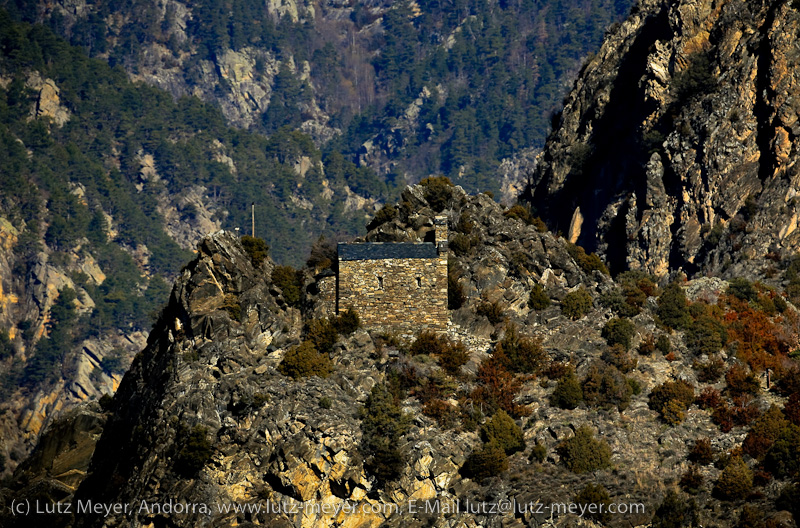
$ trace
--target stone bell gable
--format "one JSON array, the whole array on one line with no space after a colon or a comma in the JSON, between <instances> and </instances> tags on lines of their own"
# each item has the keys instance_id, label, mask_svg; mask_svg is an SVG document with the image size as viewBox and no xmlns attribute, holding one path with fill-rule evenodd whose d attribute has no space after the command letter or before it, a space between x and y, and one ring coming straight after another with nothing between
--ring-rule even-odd
<instances>
[{"instance_id":1,"label":"stone bell gable","mask_svg":"<svg viewBox=\"0 0 800 528\"><path fill-rule=\"evenodd\" d=\"M349 308L355 309L365 327L409 334L428 329L441 331L446 329L448 320L447 303L447 221L445 217L437 217L434 223L435 241L418 243L343 243L338 245L337 309L339 313Z\"/></svg>"}]
</instances>

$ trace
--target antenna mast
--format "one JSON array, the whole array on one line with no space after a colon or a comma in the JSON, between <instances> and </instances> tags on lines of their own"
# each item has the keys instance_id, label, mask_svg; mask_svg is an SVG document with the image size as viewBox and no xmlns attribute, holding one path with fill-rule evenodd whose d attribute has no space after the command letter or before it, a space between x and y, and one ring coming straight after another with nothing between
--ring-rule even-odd
<instances>
[{"instance_id":1,"label":"antenna mast","mask_svg":"<svg viewBox=\"0 0 800 528\"><path fill-rule=\"evenodd\" d=\"M254 209L255 204L256 203L252 202L251 207L251 236L255 238L254 230L255 226L255 222Z\"/></svg>"}]
</instances>

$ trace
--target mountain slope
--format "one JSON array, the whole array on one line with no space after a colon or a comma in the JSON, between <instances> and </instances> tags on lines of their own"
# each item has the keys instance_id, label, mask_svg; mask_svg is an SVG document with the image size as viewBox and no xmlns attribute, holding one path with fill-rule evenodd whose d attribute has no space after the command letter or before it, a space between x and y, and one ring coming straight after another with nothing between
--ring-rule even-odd
<instances>
[{"instance_id":1,"label":"mountain slope","mask_svg":"<svg viewBox=\"0 0 800 528\"><path fill-rule=\"evenodd\" d=\"M485 195L467 196L462 190L429 183L407 189L394 217L383 213L366 239L421 240L443 208L451 230L451 292L459 291L442 349L423 336L412 343L367 329L325 330L327 322L315 319L314 269L305 270L304 300L291 307L280 284L272 281L273 261L255 262L233 234L220 232L206 238L178 280L145 349L135 359L114 398L86 478L45 473L75 447L55 445L23 466L0 499L41 498L56 488L65 500L128 504L128 512L37 517L40 522L81 526L142 524L227 526L232 524L282 526L488 526L529 524L604 526L738 526L740 519L769 522L755 526L791 526L792 479L796 474L798 364L787 354L797 343L797 309L763 285L705 278L660 288L640 273L610 279L600 263L514 209L505 209ZM644 511L582 519L549 507L568 502L643 505ZM100 420L88 408L81 423L59 426L78 440ZM527 509L492 513L462 506L513 500ZM408 511L413 500L421 509L425 499L463 505L434 512ZM156 511L154 504L196 504L193 511ZM754 376L768 365L777 383L768 388ZM575 312L573 302L579 291L589 299L583 311ZM446 359L452 348L466 353L454 367ZM315 358L305 365L293 362L301 348ZM10 526L23 526L30 518L4 518ZM268 508L270 504L294 505L297 510Z\"/></svg>"},{"instance_id":2,"label":"mountain slope","mask_svg":"<svg viewBox=\"0 0 800 528\"><path fill-rule=\"evenodd\" d=\"M498 175L512 174L514 184L521 176L513 158L542 146L550 118L584 57L600 44L605 28L625 15L631 2L622 0L554 0L511 2L465 0L450 4L430 0L394 2L367 1L337 2L227 0L223 2L205 0L153 2L138 0L126 2L3 2L17 19L43 23L93 55L125 68L131 77L159 87L178 97L193 94L218 106L230 124L269 134L284 124L306 132L320 145L333 139L331 147L400 183L443 172L472 192L502 190Z\"/></svg>"},{"instance_id":3,"label":"mountain slope","mask_svg":"<svg viewBox=\"0 0 800 528\"><path fill-rule=\"evenodd\" d=\"M464 2L456 10L437 2L407 3L181 2L0 2L8 10L0 13L0 110L3 160L0 177L0 361L3 367L1 399L10 403L2 410L3 457L9 470L29 450L47 423L72 403L114 391L132 355L142 346L153 317L179 267L202 236L221 227L248 230L250 205L256 203L256 234L266 239L276 260L299 266L318 235L355 235L378 204L395 198L400 184L444 169L472 188L501 190L511 201L548 123L548 116L581 58L599 41L604 27L627 9L627 2ZM42 28L18 22L42 22L98 60L90 60ZM193 95L218 106L219 111L198 102Z\"/></svg>"},{"instance_id":4,"label":"mountain slope","mask_svg":"<svg viewBox=\"0 0 800 528\"><path fill-rule=\"evenodd\" d=\"M798 52L792 44L800 23L797 6L790 2L682 2L668 3L644 1L634 9L632 16L611 34L567 97L557 130L549 137L530 193L533 203L547 219L588 248L598 248L615 270L640 269L659 274L681 267L689 273L753 274L794 253L798 246L796 199L798 181L797 156L798 109L796 105ZM582 219L581 229L570 229L573 217Z\"/></svg>"},{"instance_id":5,"label":"mountain slope","mask_svg":"<svg viewBox=\"0 0 800 528\"><path fill-rule=\"evenodd\" d=\"M19 459L49 419L73 403L114 391L131 357L140 349L176 274L202 236L221 227L250 229L250 204L256 202L256 233L267 239L276 258L286 263L302 264L313 241L324 232L329 235L358 230L378 198L392 194L369 170L357 167L334 152L323 164L321 154L306 135L283 129L269 138L228 127L218 110L191 97L174 101L170 95L141 83L131 83L122 70L88 57L42 27L16 23L0 12L0 209L0 361L2 365L0 398L12 406L3 410L4 455ZM334 204L329 200L336 188L342 200Z\"/></svg>"}]
</instances>

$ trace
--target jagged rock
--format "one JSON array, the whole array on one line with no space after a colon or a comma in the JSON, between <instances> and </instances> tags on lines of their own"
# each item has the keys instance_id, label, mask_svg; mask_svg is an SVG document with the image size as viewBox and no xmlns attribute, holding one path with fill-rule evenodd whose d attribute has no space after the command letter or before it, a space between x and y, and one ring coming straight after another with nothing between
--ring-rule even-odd
<instances>
[{"instance_id":1,"label":"jagged rock","mask_svg":"<svg viewBox=\"0 0 800 528\"><path fill-rule=\"evenodd\" d=\"M602 251L613 270L639 269L665 277L670 267L683 267L685 271L753 275L770 251L786 256L798 250L795 203L784 198L796 193L797 112L792 102L799 87L793 75L800 53L784 43L796 34L800 19L796 8L786 3L737 1L714 7L710 1L666 3L650 0L642 1L627 20L609 34L599 53L590 61L566 100L559 127L551 136L538 162L531 193L534 203L556 228L566 229L577 206L586 219L578 241L589 249Z\"/></svg>"},{"instance_id":2,"label":"jagged rock","mask_svg":"<svg viewBox=\"0 0 800 528\"><path fill-rule=\"evenodd\" d=\"M32 117L45 117L51 119L57 126L61 127L69 120L70 114L67 108L61 105L59 96L60 90L53 79L42 79L38 72L33 72L26 81L26 86L34 91L38 92L36 103L32 111Z\"/></svg>"}]
</instances>

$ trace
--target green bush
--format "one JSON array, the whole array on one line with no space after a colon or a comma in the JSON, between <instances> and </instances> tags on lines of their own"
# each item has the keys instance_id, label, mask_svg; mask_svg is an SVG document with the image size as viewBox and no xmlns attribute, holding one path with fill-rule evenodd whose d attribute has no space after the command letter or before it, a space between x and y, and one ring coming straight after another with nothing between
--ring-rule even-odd
<instances>
[{"instance_id":1,"label":"green bush","mask_svg":"<svg viewBox=\"0 0 800 528\"><path fill-rule=\"evenodd\" d=\"M490 442L483 445L481 449L474 452L469 456L461 470L462 475L473 480L480 482L487 478L493 477L499 475L508 469L508 462L506 452L495 442Z\"/></svg>"},{"instance_id":2,"label":"green bush","mask_svg":"<svg viewBox=\"0 0 800 528\"><path fill-rule=\"evenodd\" d=\"M564 409L571 410L576 408L583 400L583 392L580 383L575 375L574 371L570 371L567 375L561 378L558 382L551 396L550 401L551 405Z\"/></svg>"},{"instance_id":3,"label":"green bush","mask_svg":"<svg viewBox=\"0 0 800 528\"><path fill-rule=\"evenodd\" d=\"M114 374L122 374L126 371L122 361L122 351L116 350L111 354L113 355L105 356L100 362L100 367L102 371L108 373L109 375Z\"/></svg>"},{"instance_id":4,"label":"green bush","mask_svg":"<svg viewBox=\"0 0 800 528\"><path fill-rule=\"evenodd\" d=\"M665 422L674 425L681 422L684 417L683 412L689 408L694 400L694 388L687 382L683 380L675 380L677 381L666 382L654 388L651 392L649 396L648 406L653 410L657 411Z\"/></svg>"},{"instance_id":5,"label":"green bush","mask_svg":"<svg viewBox=\"0 0 800 528\"><path fill-rule=\"evenodd\" d=\"M338 333L334 324L327 319L312 319L306 325L306 339L312 342L317 351L324 353L330 353L338 337Z\"/></svg>"},{"instance_id":6,"label":"green bush","mask_svg":"<svg viewBox=\"0 0 800 528\"><path fill-rule=\"evenodd\" d=\"M682 528L699 526L698 521L698 509L694 500L686 500L673 490L669 490L664 499L657 509L652 520L651 528Z\"/></svg>"},{"instance_id":7,"label":"green bush","mask_svg":"<svg viewBox=\"0 0 800 528\"><path fill-rule=\"evenodd\" d=\"M679 482L679 486L688 493L695 495L699 492L703 484L704 480L699 468L696 464L692 464L688 470L682 475Z\"/></svg>"},{"instance_id":8,"label":"green bush","mask_svg":"<svg viewBox=\"0 0 800 528\"><path fill-rule=\"evenodd\" d=\"M0 361L5 359L14 355L14 350L13 346L11 342L8 338L8 334L4 330L0 330Z\"/></svg>"},{"instance_id":9,"label":"green bush","mask_svg":"<svg viewBox=\"0 0 800 528\"><path fill-rule=\"evenodd\" d=\"M113 397L109 394L105 393L98 401L98 403L103 411L106 412L112 410L113 404Z\"/></svg>"},{"instance_id":10,"label":"green bush","mask_svg":"<svg viewBox=\"0 0 800 528\"><path fill-rule=\"evenodd\" d=\"M469 355L463 343L459 342L449 342L439 356L439 365L448 373L452 375L456 375L460 372L461 368L469 359Z\"/></svg>"},{"instance_id":11,"label":"green bush","mask_svg":"<svg viewBox=\"0 0 800 528\"><path fill-rule=\"evenodd\" d=\"M578 266L586 273L591 274L592 271L596 270L600 271L604 274L609 276L609 270L597 254L591 253L587 255L584 249L578 245L567 243L567 250L569 254L575 261Z\"/></svg>"},{"instance_id":12,"label":"green bush","mask_svg":"<svg viewBox=\"0 0 800 528\"><path fill-rule=\"evenodd\" d=\"M656 313L661 323L668 327L676 329L686 327L691 323L691 319L688 309L688 302L686 298L684 290L676 283L672 283L667 286L659 297Z\"/></svg>"},{"instance_id":13,"label":"green bush","mask_svg":"<svg viewBox=\"0 0 800 528\"><path fill-rule=\"evenodd\" d=\"M241 306L238 297L234 294L226 294L223 299L222 307L229 315L232 320L236 321L240 321L242 315Z\"/></svg>"},{"instance_id":14,"label":"green bush","mask_svg":"<svg viewBox=\"0 0 800 528\"><path fill-rule=\"evenodd\" d=\"M722 359L716 356L712 356L705 362L694 362L693 367L697 372L698 380L707 383L714 383L721 377L724 372L725 363Z\"/></svg>"},{"instance_id":15,"label":"green bush","mask_svg":"<svg viewBox=\"0 0 800 528\"><path fill-rule=\"evenodd\" d=\"M758 296L758 293L751 282L746 279L741 277L737 277L728 281L729 284L726 293L744 301L748 302L757 300Z\"/></svg>"},{"instance_id":16,"label":"green bush","mask_svg":"<svg viewBox=\"0 0 800 528\"><path fill-rule=\"evenodd\" d=\"M529 273L535 269L536 265L530 253L523 251L515 251L511 253L511 258L508 259L508 270L513 276L523 278L527 277Z\"/></svg>"},{"instance_id":17,"label":"green bush","mask_svg":"<svg viewBox=\"0 0 800 528\"><path fill-rule=\"evenodd\" d=\"M278 366L278 371L282 374L296 379L304 377L315 376L324 378L329 376L333 368L332 362L328 356L317 351L312 342L307 340L286 352L285 356Z\"/></svg>"},{"instance_id":18,"label":"green bush","mask_svg":"<svg viewBox=\"0 0 800 528\"><path fill-rule=\"evenodd\" d=\"M306 264L308 268L315 269L327 269L338 270L338 247L335 239L327 239L324 235L320 235L320 237L312 244Z\"/></svg>"},{"instance_id":19,"label":"green bush","mask_svg":"<svg viewBox=\"0 0 800 528\"><path fill-rule=\"evenodd\" d=\"M564 441L557 447L557 451L564 465L571 471L578 473L590 472L607 467L610 463L611 451L606 442L595 439L592 430L584 424L575 432L574 436Z\"/></svg>"},{"instance_id":20,"label":"green bush","mask_svg":"<svg viewBox=\"0 0 800 528\"><path fill-rule=\"evenodd\" d=\"M354 309L349 308L336 317L333 322L333 325L337 332L337 333L345 336L349 336L359 329L361 324L359 315Z\"/></svg>"},{"instance_id":21,"label":"green bush","mask_svg":"<svg viewBox=\"0 0 800 528\"><path fill-rule=\"evenodd\" d=\"M461 308L466 300L466 295L463 287L459 281L459 275L458 266L454 264L453 259L448 259L448 309L455 310Z\"/></svg>"},{"instance_id":22,"label":"green bush","mask_svg":"<svg viewBox=\"0 0 800 528\"><path fill-rule=\"evenodd\" d=\"M302 272L289 266L276 266L272 272L271 279L274 285L280 289L287 304L294 307L299 306L302 299L302 293L303 279Z\"/></svg>"},{"instance_id":23,"label":"green bush","mask_svg":"<svg viewBox=\"0 0 800 528\"><path fill-rule=\"evenodd\" d=\"M800 444L800 427L794 424L790 424L783 428L778 438L771 447L764 458L764 467L778 478L793 477L800 475Z\"/></svg>"},{"instance_id":24,"label":"green bush","mask_svg":"<svg viewBox=\"0 0 800 528\"><path fill-rule=\"evenodd\" d=\"M706 314L702 314L686 326L686 343L689 350L698 355L710 355L719 351L727 343L727 333L725 327L722 323L711 316Z\"/></svg>"},{"instance_id":25,"label":"green bush","mask_svg":"<svg viewBox=\"0 0 800 528\"><path fill-rule=\"evenodd\" d=\"M776 294L772 299L773 304L775 307L776 311L780 313L784 313L788 309L788 305L786 301L780 294Z\"/></svg>"},{"instance_id":26,"label":"green bush","mask_svg":"<svg viewBox=\"0 0 800 528\"><path fill-rule=\"evenodd\" d=\"M780 511L782 510L791 512L796 523L800 520L800 483L795 483L793 484L786 484L782 489L775 503L776 509Z\"/></svg>"},{"instance_id":27,"label":"green bush","mask_svg":"<svg viewBox=\"0 0 800 528\"><path fill-rule=\"evenodd\" d=\"M669 354L671 350L671 346L669 338L665 334L661 334L656 341L655 346L660 352L665 355Z\"/></svg>"},{"instance_id":28,"label":"green bush","mask_svg":"<svg viewBox=\"0 0 800 528\"><path fill-rule=\"evenodd\" d=\"M540 463L543 463L546 459L547 454L547 450L546 446L537 442L533 447L529 456L529 460L535 460Z\"/></svg>"},{"instance_id":29,"label":"green bush","mask_svg":"<svg viewBox=\"0 0 800 528\"><path fill-rule=\"evenodd\" d=\"M742 445L743 452L757 459L762 459L766 454L770 448L780 436L783 429L787 427L789 423L779 408L773 404L753 425L750 430Z\"/></svg>"},{"instance_id":30,"label":"green bush","mask_svg":"<svg viewBox=\"0 0 800 528\"><path fill-rule=\"evenodd\" d=\"M618 344L622 345L628 351L631 345L631 340L635 334L635 325L629 319L623 318L613 318L604 325L602 332L602 337L606 339L607 343L611 346Z\"/></svg>"},{"instance_id":31,"label":"green bush","mask_svg":"<svg viewBox=\"0 0 800 528\"><path fill-rule=\"evenodd\" d=\"M208 438L208 428L196 424L191 430L185 427L180 428L176 442L179 447L179 450L175 460L175 470L181 475L186 478L193 478L208 462L211 458L212 454L212 448Z\"/></svg>"},{"instance_id":32,"label":"green bush","mask_svg":"<svg viewBox=\"0 0 800 528\"><path fill-rule=\"evenodd\" d=\"M611 498L608 492L603 486L598 484L588 483L575 497L573 502L580 506L580 510L586 512L583 517L600 522L602 524L606 524L611 520L611 515L608 508L611 503Z\"/></svg>"},{"instance_id":33,"label":"green bush","mask_svg":"<svg viewBox=\"0 0 800 528\"><path fill-rule=\"evenodd\" d=\"M524 450L525 446L525 442L522 430L510 416L504 410L498 410L495 414L481 429L482 438L487 442L496 442L504 451L508 455Z\"/></svg>"},{"instance_id":34,"label":"green bush","mask_svg":"<svg viewBox=\"0 0 800 528\"><path fill-rule=\"evenodd\" d=\"M392 205L387 204L382 207L376 214L374 218L370 222L367 226L367 230L372 230L381 225L391 221L395 219L398 215L397 208Z\"/></svg>"},{"instance_id":35,"label":"green bush","mask_svg":"<svg viewBox=\"0 0 800 528\"><path fill-rule=\"evenodd\" d=\"M753 476L751 471L740 457L732 457L721 474L714 488L714 495L720 499L733 501L745 499L749 494L753 485Z\"/></svg>"},{"instance_id":36,"label":"green bush","mask_svg":"<svg viewBox=\"0 0 800 528\"><path fill-rule=\"evenodd\" d=\"M540 340L522 336L518 334L515 324L508 324L504 337L496 346L494 356L502 361L506 369L512 372L523 373L538 373L543 369L547 359L547 354L542 348Z\"/></svg>"},{"instance_id":37,"label":"green bush","mask_svg":"<svg viewBox=\"0 0 800 528\"><path fill-rule=\"evenodd\" d=\"M800 392L795 392L790 395L788 399L784 405L784 413L788 420L796 425L800 425Z\"/></svg>"},{"instance_id":38,"label":"green bush","mask_svg":"<svg viewBox=\"0 0 800 528\"><path fill-rule=\"evenodd\" d=\"M502 307L498 301L492 302L484 301L477 307L476 312L478 316L486 316L489 321L492 325L496 325L504 321L505 317Z\"/></svg>"},{"instance_id":39,"label":"green bush","mask_svg":"<svg viewBox=\"0 0 800 528\"><path fill-rule=\"evenodd\" d=\"M662 407L660 411L660 418L666 423L670 425L676 425L681 423L685 418L685 412L686 408L678 401L673 399L667 401Z\"/></svg>"},{"instance_id":40,"label":"green bush","mask_svg":"<svg viewBox=\"0 0 800 528\"><path fill-rule=\"evenodd\" d=\"M261 392L257 392L253 394L251 401L252 406L254 409L258 409L264 406L269 400L269 396Z\"/></svg>"},{"instance_id":41,"label":"green bush","mask_svg":"<svg viewBox=\"0 0 800 528\"><path fill-rule=\"evenodd\" d=\"M710 465L714 458L713 451L710 440L707 438L701 438L696 440L694 445L689 454L689 460L697 464L704 465Z\"/></svg>"},{"instance_id":42,"label":"green bush","mask_svg":"<svg viewBox=\"0 0 800 528\"><path fill-rule=\"evenodd\" d=\"M738 522L735 526L735 528L768 528L766 527L774 528L771 523L767 525L764 521L764 512L761 507L749 504L744 504Z\"/></svg>"},{"instance_id":43,"label":"green bush","mask_svg":"<svg viewBox=\"0 0 800 528\"><path fill-rule=\"evenodd\" d=\"M671 87L671 91L677 105L681 107L685 105L693 98L713 92L717 85L718 81L714 74L714 67L708 51L701 51L693 54L688 58L688 64L685 69L675 74L673 80Z\"/></svg>"},{"instance_id":44,"label":"green bush","mask_svg":"<svg viewBox=\"0 0 800 528\"><path fill-rule=\"evenodd\" d=\"M252 396L246 393L241 395L238 401L231 401L228 405L228 410L232 412L235 416L242 417L255 410L262 408L269 400L269 396L260 392L255 392Z\"/></svg>"},{"instance_id":45,"label":"green bush","mask_svg":"<svg viewBox=\"0 0 800 528\"><path fill-rule=\"evenodd\" d=\"M360 412L362 436L361 448L365 456L365 468L376 477L379 483L389 482L399 477L405 464L405 455L399 446L400 438L407 433L410 426L410 418L400 407L387 387L383 385L375 385Z\"/></svg>"},{"instance_id":46,"label":"green bush","mask_svg":"<svg viewBox=\"0 0 800 528\"><path fill-rule=\"evenodd\" d=\"M449 242L448 247L454 252L456 256L464 256L468 254L470 250L478 244L479 240L476 236L468 235L460 233L456 233Z\"/></svg>"},{"instance_id":47,"label":"green bush","mask_svg":"<svg viewBox=\"0 0 800 528\"><path fill-rule=\"evenodd\" d=\"M656 342L652 335L649 335L642 339L642 340L637 348L637 353L643 356L650 356L655 352L656 348Z\"/></svg>"},{"instance_id":48,"label":"green bush","mask_svg":"<svg viewBox=\"0 0 800 528\"><path fill-rule=\"evenodd\" d=\"M429 177L422 180L420 184L424 189L424 195L425 199L434 211L438 213L445 209L447 205L452 198L453 189L453 185L449 178L441 176L439 177Z\"/></svg>"},{"instance_id":49,"label":"green bush","mask_svg":"<svg viewBox=\"0 0 800 528\"><path fill-rule=\"evenodd\" d=\"M332 401L330 397L324 396L319 399L318 404L322 409L330 410L332 407L333 402Z\"/></svg>"},{"instance_id":50,"label":"green bush","mask_svg":"<svg viewBox=\"0 0 800 528\"><path fill-rule=\"evenodd\" d=\"M459 233L467 234L471 234L474 230L475 224L472 220L469 214L462 212L459 217L459 219L455 227L455 231Z\"/></svg>"},{"instance_id":51,"label":"green bush","mask_svg":"<svg viewBox=\"0 0 800 528\"><path fill-rule=\"evenodd\" d=\"M628 302L623 292L619 289L615 289L611 291L605 292L598 297L598 303L602 306L610 309L619 316L626 317L632 317L640 313L641 309L637 306Z\"/></svg>"},{"instance_id":52,"label":"green bush","mask_svg":"<svg viewBox=\"0 0 800 528\"><path fill-rule=\"evenodd\" d=\"M429 330L421 332L409 349L410 355L440 355L447 346L447 338Z\"/></svg>"},{"instance_id":53,"label":"green bush","mask_svg":"<svg viewBox=\"0 0 800 528\"><path fill-rule=\"evenodd\" d=\"M550 299L541 285L536 284L531 291L529 298L528 304L531 309L536 310L542 310L548 307L551 303Z\"/></svg>"},{"instance_id":54,"label":"green bush","mask_svg":"<svg viewBox=\"0 0 800 528\"><path fill-rule=\"evenodd\" d=\"M588 313L592 307L592 298L589 292L581 285L579 288L567 294L562 301L561 308L563 314L568 317L574 320L579 319Z\"/></svg>"},{"instance_id":55,"label":"green bush","mask_svg":"<svg viewBox=\"0 0 800 528\"><path fill-rule=\"evenodd\" d=\"M540 217L533 216L529 206L520 204L516 204L503 213L507 218L512 218L520 220L529 225L535 226L538 231L543 233L547 231L547 227Z\"/></svg>"},{"instance_id":56,"label":"green bush","mask_svg":"<svg viewBox=\"0 0 800 528\"><path fill-rule=\"evenodd\" d=\"M247 235L243 235L240 240L245 251L248 255L254 268L258 268L268 256L269 248L264 240L260 238Z\"/></svg>"},{"instance_id":57,"label":"green bush","mask_svg":"<svg viewBox=\"0 0 800 528\"><path fill-rule=\"evenodd\" d=\"M530 210L530 206L523 205L518 203L514 205L504 212L503 215L508 218L517 219L529 225L532 225L534 221L534 217Z\"/></svg>"},{"instance_id":58,"label":"green bush","mask_svg":"<svg viewBox=\"0 0 800 528\"><path fill-rule=\"evenodd\" d=\"M454 375L459 373L461 367L470 359L465 346L459 342L451 342L446 336L438 334L432 331L427 330L422 332L412 344L409 350L410 355L422 355L437 356L440 366L447 372Z\"/></svg>"},{"instance_id":59,"label":"green bush","mask_svg":"<svg viewBox=\"0 0 800 528\"><path fill-rule=\"evenodd\" d=\"M621 411L627 408L633 391L631 386L616 367L599 362L595 362L590 367L582 383L583 400L590 406L608 409L615 407Z\"/></svg>"}]
</instances>

